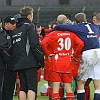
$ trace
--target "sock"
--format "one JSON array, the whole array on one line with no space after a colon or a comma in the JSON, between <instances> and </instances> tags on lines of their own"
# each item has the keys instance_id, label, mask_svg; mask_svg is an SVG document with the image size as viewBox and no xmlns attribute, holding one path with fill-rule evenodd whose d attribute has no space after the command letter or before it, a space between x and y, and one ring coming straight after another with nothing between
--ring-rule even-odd
<instances>
[{"instance_id":1,"label":"sock","mask_svg":"<svg viewBox=\"0 0 100 100\"><path fill-rule=\"evenodd\" d=\"M59 93L52 93L52 100L60 100Z\"/></svg>"},{"instance_id":2,"label":"sock","mask_svg":"<svg viewBox=\"0 0 100 100\"><path fill-rule=\"evenodd\" d=\"M60 87L59 90L59 94L60 98L63 98L64 96L64 88Z\"/></svg>"},{"instance_id":3,"label":"sock","mask_svg":"<svg viewBox=\"0 0 100 100\"><path fill-rule=\"evenodd\" d=\"M74 94L72 93L66 93L66 100L74 100Z\"/></svg>"},{"instance_id":4,"label":"sock","mask_svg":"<svg viewBox=\"0 0 100 100\"><path fill-rule=\"evenodd\" d=\"M17 84L17 92L18 98L19 98L20 86L20 84Z\"/></svg>"},{"instance_id":5,"label":"sock","mask_svg":"<svg viewBox=\"0 0 100 100\"><path fill-rule=\"evenodd\" d=\"M77 93L77 100L84 100L85 98L85 91L83 90L78 90Z\"/></svg>"},{"instance_id":6,"label":"sock","mask_svg":"<svg viewBox=\"0 0 100 100\"><path fill-rule=\"evenodd\" d=\"M54 90L50 87L48 87L48 95L50 99L52 96L52 90Z\"/></svg>"},{"instance_id":7,"label":"sock","mask_svg":"<svg viewBox=\"0 0 100 100\"><path fill-rule=\"evenodd\" d=\"M95 100L100 100L100 90L95 90L94 99Z\"/></svg>"},{"instance_id":8,"label":"sock","mask_svg":"<svg viewBox=\"0 0 100 100\"><path fill-rule=\"evenodd\" d=\"M84 87L85 91L85 100L90 100L90 86L86 86Z\"/></svg>"}]
</instances>

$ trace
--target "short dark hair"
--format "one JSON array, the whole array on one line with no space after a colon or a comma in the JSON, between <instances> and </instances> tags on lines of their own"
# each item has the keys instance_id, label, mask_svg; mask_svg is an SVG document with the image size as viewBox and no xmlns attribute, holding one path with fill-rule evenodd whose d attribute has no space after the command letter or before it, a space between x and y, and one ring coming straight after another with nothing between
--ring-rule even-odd
<instances>
[{"instance_id":1,"label":"short dark hair","mask_svg":"<svg viewBox=\"0 0 100 100\"><path fill-rule=\"evenodd\" d=\"M71 19L71 14L67 13L63 14L68 18Z\"/></svg>"},{"instance_id":2,"label":"short dark hair","mask_svg":"<svg viewBox=\"0 0 100 100\"><path fill-rule=\"evenodd\" d=\"M24 6L24 7L20 9L20 13L21 17L25 17L26 18L29 14L33 14L31 13L34 12L33 8L29 6Z\"/></svg>"}]
</instances>

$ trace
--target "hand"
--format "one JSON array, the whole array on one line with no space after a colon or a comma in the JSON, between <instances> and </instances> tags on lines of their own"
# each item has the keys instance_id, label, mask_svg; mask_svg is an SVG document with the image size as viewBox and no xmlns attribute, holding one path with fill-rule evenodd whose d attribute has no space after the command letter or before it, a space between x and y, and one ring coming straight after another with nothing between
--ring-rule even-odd
<instances>
[{"instance_id":1,"label":"hand","mask_svg":"<svg viewBox=\"0 0 100 100\"><path fill-rule=\"evenodd\" d=\"M50 54L48 57L49 60L51 61L52 56L56 54Z\"/></svg>"}]
</instances>

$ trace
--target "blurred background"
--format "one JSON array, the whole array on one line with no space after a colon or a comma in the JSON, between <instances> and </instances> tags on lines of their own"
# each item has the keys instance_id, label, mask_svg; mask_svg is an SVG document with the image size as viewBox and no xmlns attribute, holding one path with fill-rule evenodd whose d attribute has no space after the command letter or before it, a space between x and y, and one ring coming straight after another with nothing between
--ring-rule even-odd
<instances>
[{"instance_id":1,"label":"blurred background","mask_svg":"<svg viewBox=\"0 0 100 100\"><path fill-rule=\"evenodd\" d=\"M24 6L29 6L33 7L34 11L35 11L34 14L34 22L38 22L42 24L44 27L48 27L48 23L56 19L56 17L60 14L70 13L71 15L71 20L74 21L74 15L79 12L83 12L86 13L88 21L91 22L93 12L100 12L100 0L0 0L0 17L4 18L8 15L10 15L14 16L14 15L19 13L19 9Z\"/></svg>"}]
</instances>

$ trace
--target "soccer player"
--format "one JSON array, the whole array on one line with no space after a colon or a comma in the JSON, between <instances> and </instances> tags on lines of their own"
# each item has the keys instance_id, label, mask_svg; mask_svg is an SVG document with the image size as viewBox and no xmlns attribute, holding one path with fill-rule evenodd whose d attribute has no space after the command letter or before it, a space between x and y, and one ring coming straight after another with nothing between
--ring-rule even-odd
<instances>
[{"instance_id":1,"label":"soccer player","mask_svg":"<svg viewBox=\"0 0 100 100\"><path fill-rule=\"evenodd\" d=\"M81 53L81 51L84 45L83 41L81 41L81 40L78 36L73 33L69 31L55 31L53 32L48 35L42 40L41 45L45 54L50 58L51 57L52 66L51 79L53 83L53 87L52 100L60 100L59 93L60 82L63 82L65 86L66 92L67 90L66 96L66 100L74 100L74 93L73 95L71 85L72 79L72 67L70 66L70 62L72 53L72 49L75 45L75 49L72 59L72 61L75 61L76 63L78 55L82 54ZM66 16L64 15L59 15L57 18L58 23L61 24L66 24L67 20Z\"/></svg>"},{"instance_id":2,"label":"soccer player","mask_svg":"<svg viewBox=\"0 0 100 100\"><path fill-rule=\"evenodd\" d=\"M83 13L79 13L75 15L75 19L78 24L70 25L60 25L56 26L54 30L69 30L76 33L82 40L84 43L84 47L82 51L83 51L82 58L80 59L82 59L79 67L78 76L78 81L77 83L78 87L77 96L78 100L84 100L85 98L84 94L85 96L84 86L85 82L88 78L92 78L93 80L94 85L95 89L94 100L99 100L100 98L100 77L99 72L100 68L97 66L100 66L99 61L100 57L99 53L100 54L98 35L98 31L94 25L90 23L87 22L86 15Z\"/></svg>"}]
</instances>

